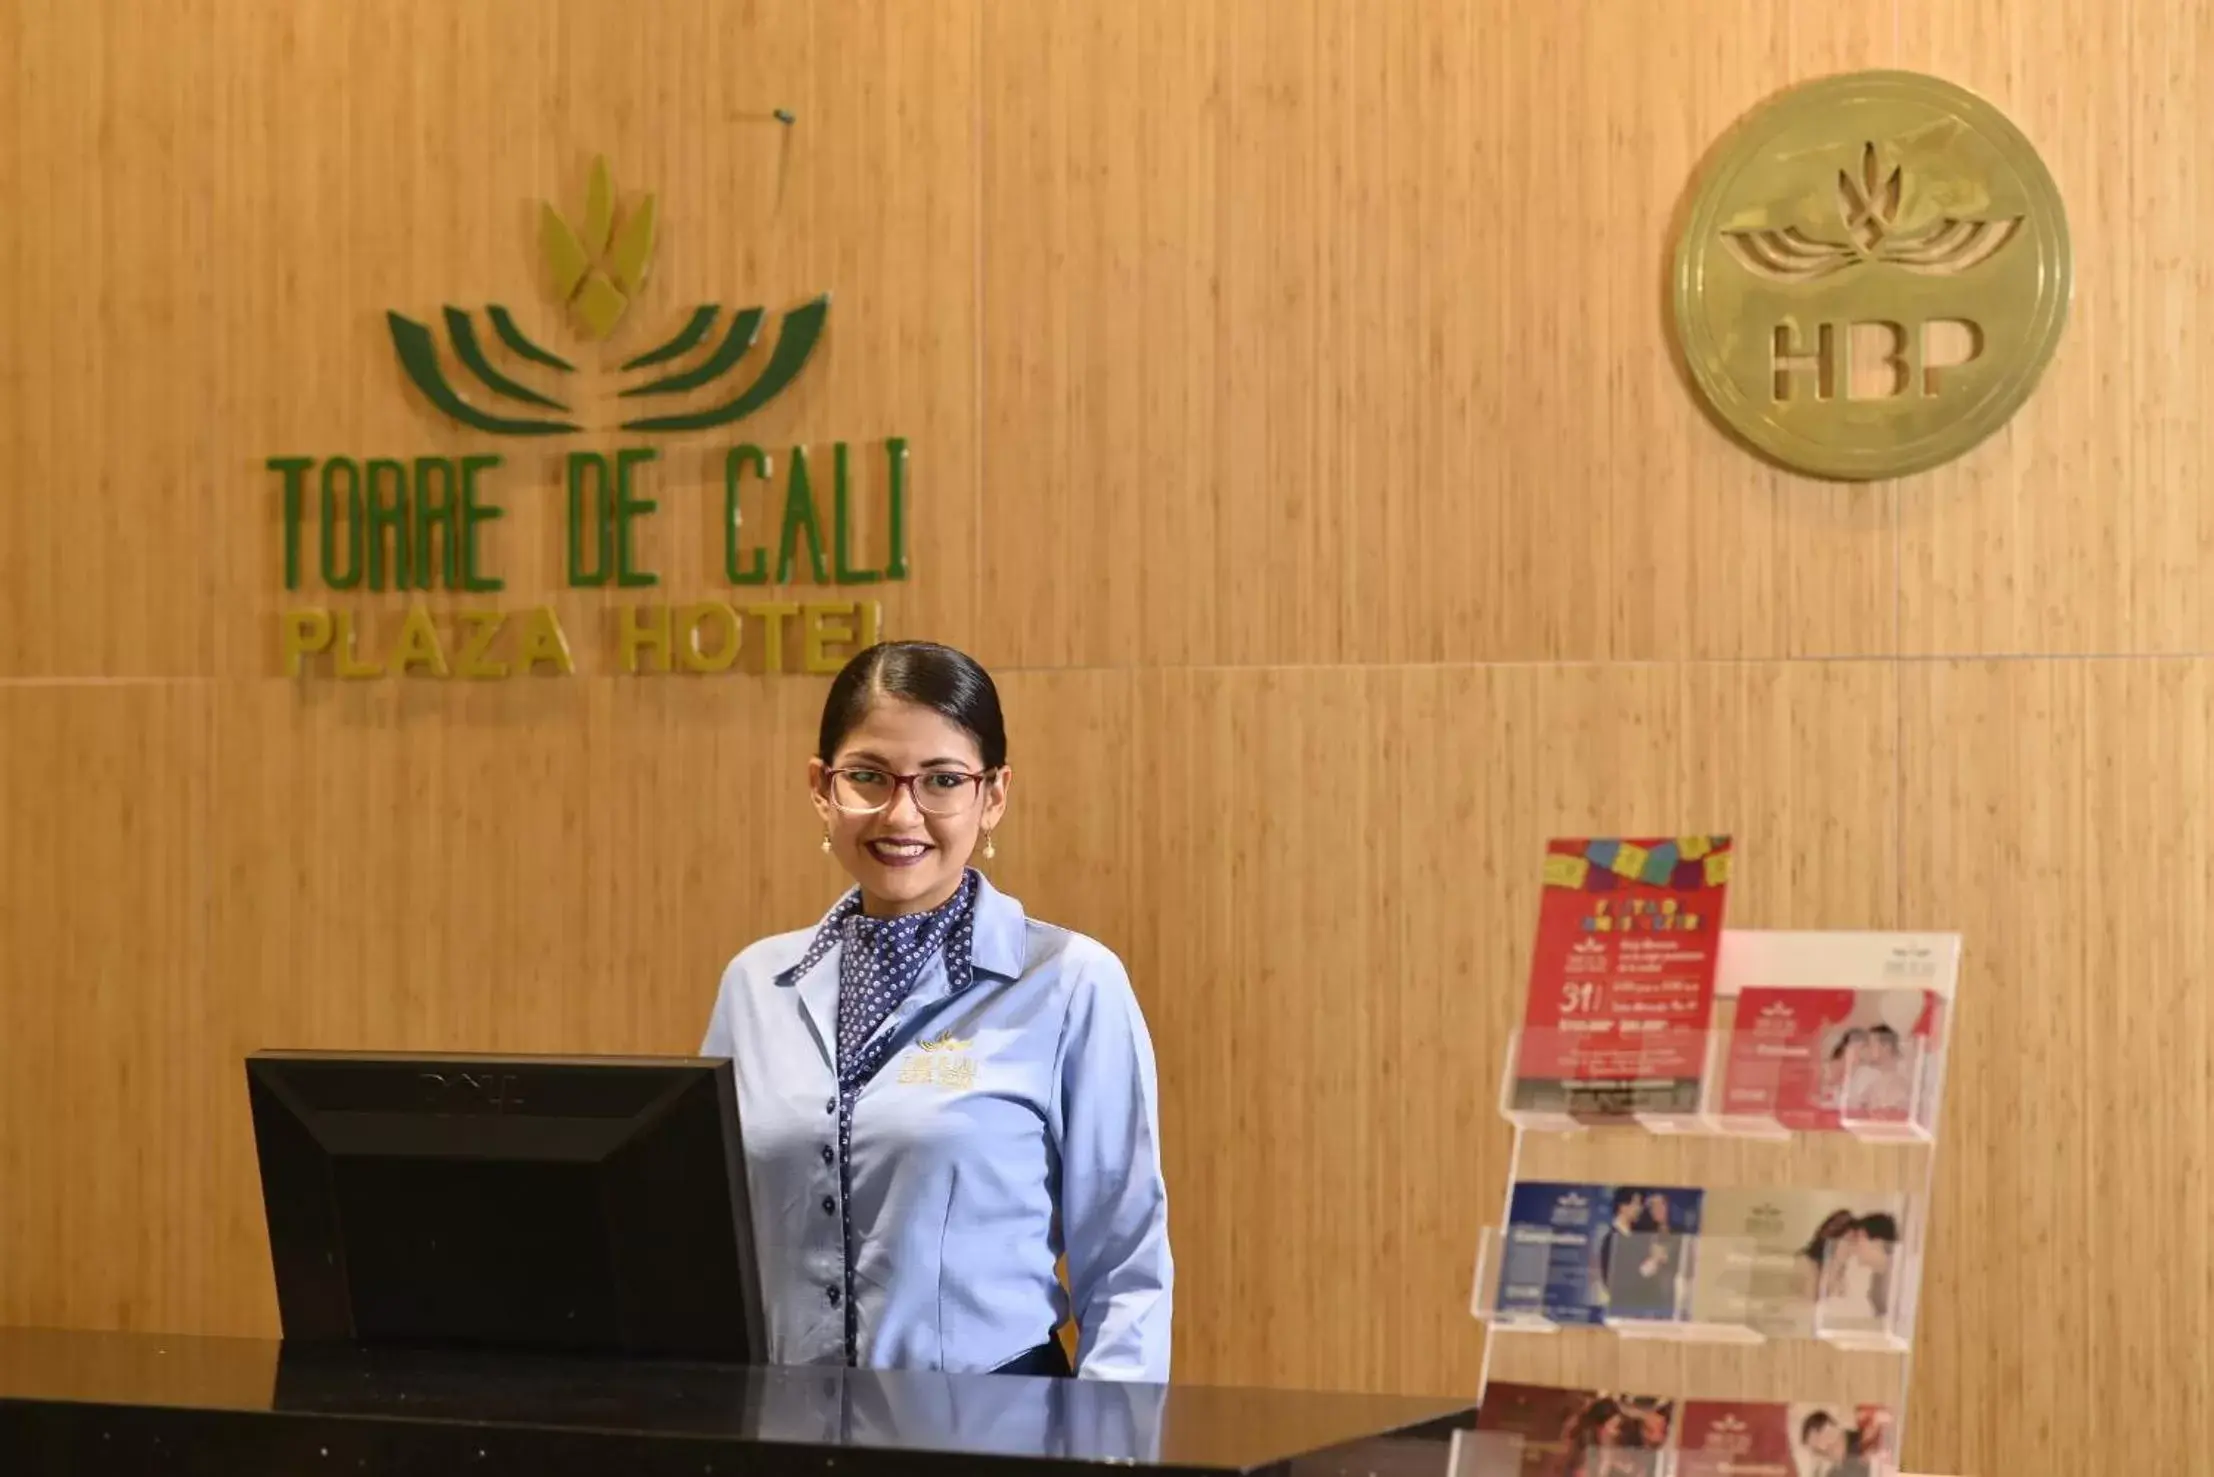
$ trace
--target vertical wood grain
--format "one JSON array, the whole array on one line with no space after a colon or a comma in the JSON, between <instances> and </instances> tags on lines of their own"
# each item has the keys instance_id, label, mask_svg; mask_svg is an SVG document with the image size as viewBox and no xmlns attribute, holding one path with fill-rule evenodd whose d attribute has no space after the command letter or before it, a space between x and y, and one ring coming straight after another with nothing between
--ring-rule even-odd
<instances>
[{"instance_id":1,"label":"vertical wood grain","mask_svg":"<svg viewBox=\"0 0 2214 1477\"><path fill-rule=\"evenodd\" d=\"M729 598L720 545L724 451L749 440L770 452L780 486L794 445L808 444L826 508L832 441L852 442L861 460L857 549L884 557L882 441L911 440L911 581L878 589L893 628L971 642L976 614L974 11L965 4L685 5L535 4L276 9L230 0L199 0L152 16L103 0L80 7L8 6L30 85L8 89L13 132L0 164L0 197L12 202L3 266L12 315L0 351L0 462L17 470L0 511L0 676L276 675L276 611L317 600L281 590L280 484L266 458L498 453L487 564L511 603L549 598L573 631L602 618L608 596L561 588L562 455L648 440L606 429L546 441L491 438L446 422L402 377L385 327L387 310L435 324L443 307L511 306L527 333L578 358L586 423L610 426L623 410L602 368L660 341L703 302L771 314L741 374L765 364L779 314L828 291L833 309L818 353L787 392L733 429L661 440L644 489L661 511L642 526L641 563L662 577L653 599ZM607 345L581 344L546 297L535 229L541 200L577 214L593 156L608 158L621 200L656 194L661 240L647 288ZM771 528L779 505L762 494L745 512ZM360 603L396 613L394 593Z\"/></svg>"},{"instance_id":2,"label":"vertical wood grain","mask_svg":"<svg viewBox=\"0 0 2214 1477\"><path fill-rule=\"evenodd\" d=\"M124 6L7 4L0 17L11 82L0 94L0 191L9 224L0 234L0 460L8 485L0 500L0 675L163 677L203 673L217 614L213 599L218 551L207 538L206 492L220 443L212 383L195 369L221 312L224 274L206 200L219 159L210 112L220 60L206 0L173 6L149 27Z\"/></svg>"},{"instance_id":3,"label":"vertical wood grain","mask_svg":"<svg viewBox=\"0 0 2214 1477\"><path fill-rule=\"evenodd\" d=\"M83 1326L191 1327L221 1310L238 1285L223 1274L221 1247L241 1233L238 1198L210 1179L200 1150L223 1113L225 1012L209 998L206 918L213 887L200 864L207 850L212 692L204 684L148 683L75 688L0 683L0 941L6 945L0 969L0 1321Z\"/></svg>"},{"instance_id":4,"label":"vertical wood grain","mask_svg":"<svg viewBox=\"0 0 2214 1477\"><path fill-rule=\"evenodd\" d=\"M1523 986L1544 838L1605 824L1668 831L1728 815L1749 839L1732 917L1746 926L1885 926L1892 897L1869 859L1894 850L1893 677L1879 663L1727 666L1024 674L1010 685L1019 779L999 873L1036 914L1093 932L1122 950L1159 1043L1179 1278L1179 1376L1204 1381L1467 1391L1478 1381L1481 1334L1466 1312L1477 1229L1496 1218L1509 1138L1496 1109L1498 1075Z\"/></svg>"},{"instance_id":5,"label":"vertical wood grain","mask_svg":"<svg viewBox=\"0 0 2214 1477\"><path fill-rule=\"evenodd\" d=\"M1349 0L1080 0L1047 6L1004 0L984 15L985 440L984 576L1021 621L988 633L988 654L1012 665L1363 662L1851 655L1888 648L1894 620L1890 490L1825 486L1767 471L1720 437L1679 384L1661 316L1672 220L1704 149L1741 111L1790 80L1889 60L1889 7L1809 9L1691 0L1642 8L1636 26L1594 6L1378 5Z\"/></svg>"},{"instance_id":6,"label":"vertical wood grain","mask_svg":"<svg viewBox=\"0 0 2214 1477\"><path fill-rule=\"evenodd\" d=\"M2203 245L2214 231L2214 189L2206 161L2204 118L2214 94L2214 7L2202 2L2017 4L2014 0L1960 0L1940 6L1902 6L1902 64L1944 75L1998 103L2038 147L2065 197L2076 266L2071 318L2055 360L2030 405L1985 447L1902 490L1902 650L1933 655L2202 653L2214 648L2214 515L2201 491L2214 471L2207 337L2214 329L2214 270Z\"/></svg>"},{"instance_id":7,"label":"vertical wood grain","mask_svg":"<svg viewBox=\"0 0 2214 1477\"><path fill-rule=\"evenodd\" d=\"M2206 824L2206 776L2214 770L2214 663L2193 660L1957 662L1909 665L1902 695L1908 837L1902 894L1903 926L1957 928L1967 936L1960 1039L1955 1049L1918 1379L1918 1465L1961 1472L2196 1472L2214 1440L2204 1349L2213 1322L2214 1016L2204 986L2214 902L2214 850Z\"/></svg>"}]
</instances>

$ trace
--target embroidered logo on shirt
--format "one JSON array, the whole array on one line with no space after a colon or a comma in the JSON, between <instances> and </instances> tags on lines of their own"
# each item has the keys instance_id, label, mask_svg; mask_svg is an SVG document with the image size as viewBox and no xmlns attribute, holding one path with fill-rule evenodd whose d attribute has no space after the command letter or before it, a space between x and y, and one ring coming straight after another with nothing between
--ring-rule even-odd
<instances>
[{"instance_id":1,"label":"embroidered logo on shirt","mask_svg":"<svg viewBox=\"0 0 2214 1477\"><path fill-rule=\"evenodd\" d=\"M974 1087L976 1076L976 1062L966 1053L973 1042L954 1038L950 1031L934 1039L917 1041L915 1051L905 1055L898 1080L901 1085L934 1085L947 1090L966 1090Z\"/></svg>"}]
</instances>

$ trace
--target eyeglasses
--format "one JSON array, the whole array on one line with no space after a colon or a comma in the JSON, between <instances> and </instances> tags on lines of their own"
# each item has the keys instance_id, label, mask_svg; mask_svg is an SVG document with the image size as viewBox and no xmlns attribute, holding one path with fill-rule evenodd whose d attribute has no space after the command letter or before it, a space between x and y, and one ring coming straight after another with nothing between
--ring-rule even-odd
<instances>
[{"instance_id":1,"label":"eyeglasses","mask_svg":"<svg viewBox=\"0 0 2214 1477\"><path fill-rule=\"evenodd\" d=\"M920 812L945 817L961 813L973 805L992 772L930 771L919 774L902 775L865 767L831 769L827 776L827 796L833 806L844 813L862 815L879 813L892 805L901 789L906 789Z\"/></svg>"}]
</instances>

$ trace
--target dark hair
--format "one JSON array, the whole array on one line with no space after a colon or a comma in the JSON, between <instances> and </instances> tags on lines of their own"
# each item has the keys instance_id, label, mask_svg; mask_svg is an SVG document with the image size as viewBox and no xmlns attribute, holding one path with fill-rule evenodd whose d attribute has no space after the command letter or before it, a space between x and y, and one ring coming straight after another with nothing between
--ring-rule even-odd
<instances>
[{"instance_id":1,"label":"dark hair","mask_svg":"<svg viewBox=\"0 0 2214 1477\"><path fill-rule=\"evenodd\" d=\"M1612 1201L1613 1208L1617 1213L1626 1206L1634 1204L1642 1207L1645 1199L1644 1192L1632 1187L1620 1187L1615 1190Z\"/></svg>"},{"instance_id":2,"label":"dark hair","mask_svg":"<svg viewBox=\"0 0 2214 1477\"><path fill-rule=\"evenodd\" d=\"M1800 1254L1819 1265L1825 1260L1830 1243L1847 1233L1857 1222L1851 1210L1840 1209L1832 1212L1824 1219Z\"/></svg>"},{"instance_id":3,"label":"dark hair","mask_svg":"<svg viewBox=\"0 0 2214 1477\"><path fill-rule=\"evenodd\" d=\"M818 737L818 758L831 764L840 745L878 697L891 697L929 708L964 730L977 742L985 770L997 770L1006 763L1006 738L999 698L990 675L974 659L952 648L926 641L880 643L856 654L835 677L825 701Z\"/></svg>"},{"instance_id":4,"label":"dark hair","mask_svg":"<svg viewBox=\"0 0 2214 1477\"><path fill-rule=\"evenodd\" d=\"M1899 1240L1898 1227L1895 1218L1886 1213L1877 1212L1860 1219L1854 1228L1872 1240L1894 1244Z\"/></svg>"},{"instance_id":5,"label":"dark hair","mask_svg":"<svg viewBox=\"0 0 2214 1477\"><path fill-rule=\"evenodd\" d=\"M1597 1433L1611 1420L1623 1412L1615 1399L1599 1394L1572 1418L1565 1432L1572 1444L1581 1444Z\"/></svg>"},{"instance_id":6,"label":"dark hair","mask_svg":"<svg viewBox=\"0 0 2214 1477\"><path fill-rule=\"evenodd\" d=\"M1837 1424L1833 1418L1825 1412L1817 1411L1807 1417L1802 1426L1800 1439L1802 1444L1809 1442L1816 1433Z\"/></svg>"},{"instance_id":7,"label":"dark hair","mask_svg":"<svg viewBox=\"0 0 2214 1477\"><path fill-rule=\"evenodd\" d=\"M1890 1214L1877 1212L1860 1219L1854 1228L1872 1241L1896 1248L1899 1239L1897 1222ZM1880 1315L1887 1315L1889 1310L1889 1272L1877 1272L1872 1279L1868 1295L1871 1306Z\"/></svg>"}]
</instances>

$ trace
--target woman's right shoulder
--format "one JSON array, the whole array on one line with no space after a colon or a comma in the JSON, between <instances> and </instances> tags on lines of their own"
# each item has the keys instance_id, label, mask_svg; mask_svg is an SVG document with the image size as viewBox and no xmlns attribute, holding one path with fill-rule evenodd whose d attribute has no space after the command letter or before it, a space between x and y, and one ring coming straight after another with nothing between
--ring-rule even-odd
<instances>
[{"instance_id":1,"label":"woman's right shoulder","mask_svg":"<svg viewBox=\"0 0 2214 1477\"><path fill-rule=\"evenodd\" d=\"M708 1057L732 1057L739 1041L752 1035L779 980L802 960L816 930L811 928L771 936L755 941L729 960L722 973L700 1054Z\"/></svg>"},{"instance_id":2,"label":"woman's right shoulder","mask_svg":"<svg viewBox=\"0 0 2214 1477\"><path fill-rule=\"evenodd\" d=\"M802 960L817 930L815 925L766 937L748 945L729 960L723 971L722 984L726 991L736 986L771 984Z\"/></svg>"},{"instance_id":3,"label":"woman's right shoulder","mask_svg":"<svg viewBox=\"0 0 2214 1477\"><path fill-rule=\"evenodd\" d=\"M753 1022L760 1020L780 979L802 960L815 930L805 929L758 939L727 962L718 985L701 1054L708 1056L732 1056L738 1040L753 1033Z\"/></svg>"}]
</instances>

